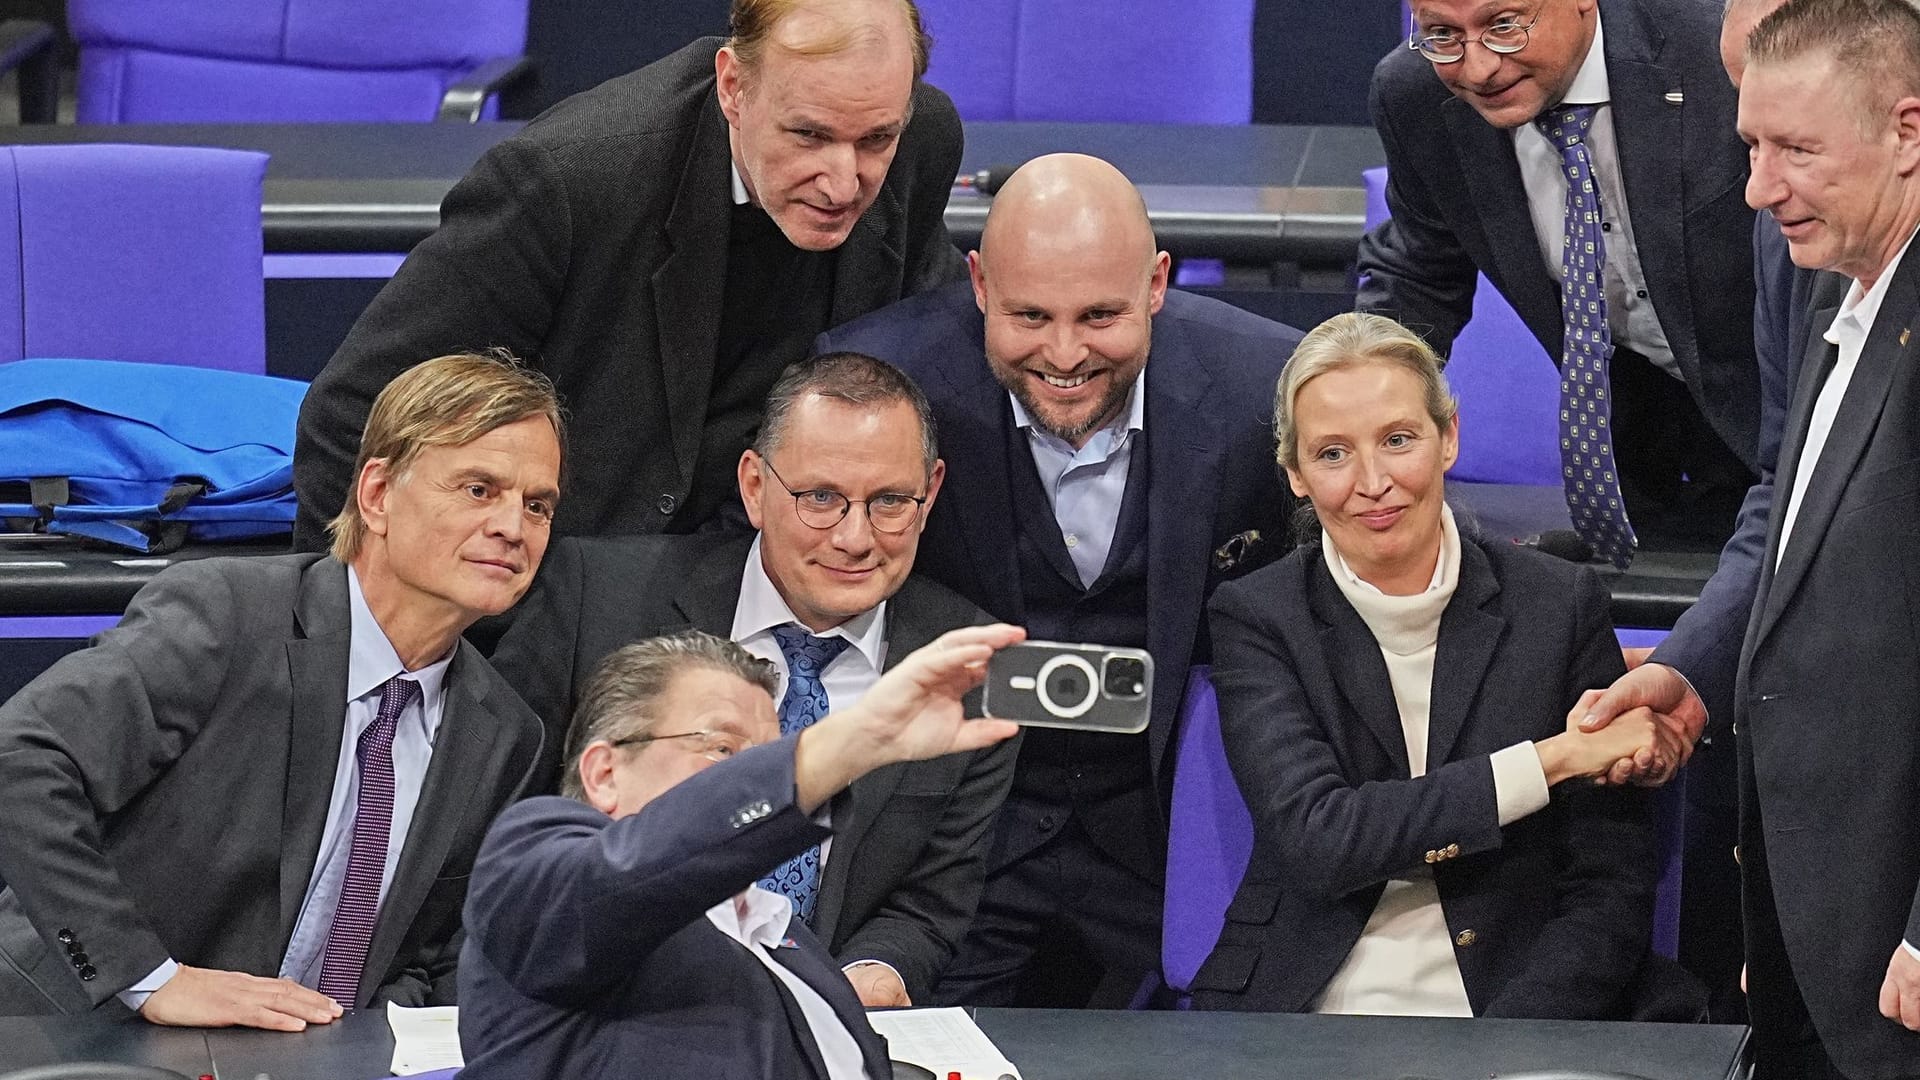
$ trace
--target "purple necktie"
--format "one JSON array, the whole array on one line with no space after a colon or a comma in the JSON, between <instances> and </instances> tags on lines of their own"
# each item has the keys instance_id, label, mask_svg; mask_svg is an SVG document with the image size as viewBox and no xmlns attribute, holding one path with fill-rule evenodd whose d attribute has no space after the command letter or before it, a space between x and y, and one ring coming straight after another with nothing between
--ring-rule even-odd
<instances>
[{"instance_id":1,"label":"purple necktie","mask_svg":"<svg viewBox=\"0 0 1920 1080\"><path fill-rule=\"evenodd\" d=\"M393 809L395 778L391 751L399 716L420 691L419 683L396 675L384 684L375 721L361 734L357 749L359 784L349 860L326 943L318 989L346 1009L358 1008L358 986L377 919Z\"/></svg>"},{"instance_id":2,"label":"purple necktie","mask_svg":"<svg viewBox=\"0 0 1920 1080\"><path fill-rule=\"evenodd\" d=\"M1564 492L1575 531L1602 556L1624 571L1631 562L1637 542L1626 514L1613 454L1609 394L1612 347L1602 275L1605 257L1600 199L1585 138L1598 107L1593 105L1561 105L1547 111L1535 122L1560 154L1568 186L1562 256L1563 343L1560 424Z\"/></svg>"}]
</instances>

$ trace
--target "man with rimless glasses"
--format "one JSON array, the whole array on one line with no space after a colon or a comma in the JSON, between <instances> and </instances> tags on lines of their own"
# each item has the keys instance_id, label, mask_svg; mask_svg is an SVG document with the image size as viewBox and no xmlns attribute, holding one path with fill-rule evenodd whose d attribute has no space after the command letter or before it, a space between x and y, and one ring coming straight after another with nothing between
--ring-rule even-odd
<instances>
[{"instance_id":1,"label":"man with rimless glasses","mask_svg":"<svg viewBox=\"0 0 1920 1080\"><path fill-rule=\"evenodd\" d=\"M775 667L780 731L790 735L831 711L855 704L893 664L950 629L987 621L974 605L912 572L920 534L945 476L927 400L910 380L888 364L861 354L837 352L789 367L770 393L756 443L739 458L737 484L755 535L730 540L709 534L560 540L493 661L547 725L546 791L560 775L560 747L576 702L601 659L631 641L693 628L730 639ZM881 769L855 782L826 805L821 817L833 835L779 867L763 884L782 895L842 964L865 1005L904 1005L927 997L972 919L984 882L985 834L1012 781L1015 739L980 751ZM683 748L723 757L732 750L723 737L685 736Z\"/></svg>"},{"instance_id":2,"label":"man with rimless glasses","mask_svg":"<svg viewBox=\"0 0 1920 1080\"><path fill-rule=\"evenodd\" d=\"M1414 0L1411 39L1375 68L1369 107L1387 153L1390 219L1362 239L1358 307L1396 317L1445 353L1470 315L1478 271L1494 284L1561 368L1560 468L1573 524L1600 556L1624 568L1639 548L1715 551L1730 533L1758 456L1760 381L1752 340L1751 212L1742 199L1747 154L1735 130L1736 95L1719 68L1720 0Z\"/></svg>"}]
</instances>

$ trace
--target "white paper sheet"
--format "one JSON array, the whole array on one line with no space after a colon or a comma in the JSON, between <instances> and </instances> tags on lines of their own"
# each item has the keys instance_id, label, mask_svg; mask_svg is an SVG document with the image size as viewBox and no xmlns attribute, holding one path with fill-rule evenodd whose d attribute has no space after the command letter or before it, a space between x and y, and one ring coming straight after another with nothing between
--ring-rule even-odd
<instances>
[{"instance_id":1,"label":"white paper sheet","mask_svg":"<svg viewBox=\"0 0 1920 1080\"><path fill-rule=\"evenodd\" d=\"M396 1043L390 1069L396 1077L465 1066L458 1035L457 1006L409 1008L388 1002L387 1019Z\"/></svg>"},{"instance_id":2,"label":"white paper sheet","mask_svg":"<svg viewBox=\"0 0 1920 1080\"><path fill-rule=\"evenodd\" d=\"M890 1058L925 1067L943 1080L956 1071L966 1080L1020 1080L1019 1072L962 1008L923 1008L869 1013L868 1019L873 1029L887 1039Z\"/></svg>"}]
</instances>

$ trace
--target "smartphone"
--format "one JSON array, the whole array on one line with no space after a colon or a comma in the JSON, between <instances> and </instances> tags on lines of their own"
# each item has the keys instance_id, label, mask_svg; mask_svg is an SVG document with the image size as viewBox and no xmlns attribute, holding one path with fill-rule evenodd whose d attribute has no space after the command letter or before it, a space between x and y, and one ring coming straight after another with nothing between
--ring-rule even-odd
<instances>
[{"instance_id":1,"label":"smartphone","mask_svg":"<svg viewBox=\"0 0 1920 1080\"><path fill-rule=\"evenodd\" d=\"M1153 670L1152 657L1142 649L1028 640L995 653L989 662L983 705L987 715L1029 725L1125 734L1139 733L1147 728L1151 709Z\"/></svg>"}]
</instances>

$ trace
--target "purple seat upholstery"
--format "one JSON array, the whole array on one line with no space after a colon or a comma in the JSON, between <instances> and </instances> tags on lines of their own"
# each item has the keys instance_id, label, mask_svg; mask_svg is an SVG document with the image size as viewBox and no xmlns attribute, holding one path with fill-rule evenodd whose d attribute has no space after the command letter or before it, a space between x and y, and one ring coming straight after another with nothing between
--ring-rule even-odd
<instances>
[{"instance_id":1,"label":"purple seat upholstery","mask_svg":"<svg viewBox=\"0 0 1920 1080\"><path fill-rule=\"evenodd\" d=\"M488 60L524 51L528 0L156 0L68 0L70 32L79 46L77 121L84 123L380 121L434 120L444 91Z\"/></svg>"},{"instance_id":2,"label":"purple seat upholstery","mask_svg":"<svg viewBox=\"0 0 1920 1080\"><path fill-rule=\"evenodd\" d=\"M262 269L261 188L268 156L248 151L203 148L113 145L50 145L0 147L0 248L12 265L0 264L0 362L32 357L90 358L182 364L258 373L265 370L264 291Z\"/></svg>"},{"instance_id":3,"label":"purple seat upholstery","mask_svg":"<svg viewBox=\"0 0 1920 1080\"><path fill-rule=\"evenodd\" d=\"M927 80L951 95L963 119L977 121L1041 121L1244 124L1252 117L1252 0L1193 0L1176 4L1155 0L1114 0L1092 7L1083 0L920 0L923 22L936 43Z\"/></svg>"},{"instance_id":4,"label":"purple seat upholstery","mask_svg":"<svg viewBox=\"0 0 1920 1080\"><path fill-rule=\"evenodd\" d=\"M1460 458L1448 475L1457 481L1545 485L1560 484L1557 413L1559 397L1557 369L1527 327L1483 275L1476 287L1472 317L1453 344L1446 375L1461 405ZM1366 227L1370 229L1388 217L1385 195L1386 169L1377 167L1362 174L1367 197Z\"/></svg>"},{"instance_id":5,"label":"purple seat upholstery","mask_svg":"<svg viewBox=\"0 0 1920 1080\"><path fill-rule=\"evenodd\" d=\"M1245 872L1253 843L1253 823L1225 758L1219 724L1217 698L1206 666L1192 668L1178 726L1170 816L1163 931L1162 961L1165 983L1184 999L1192 979L1216 943L1231 899Z\"/></svg>"}]
</instances>

